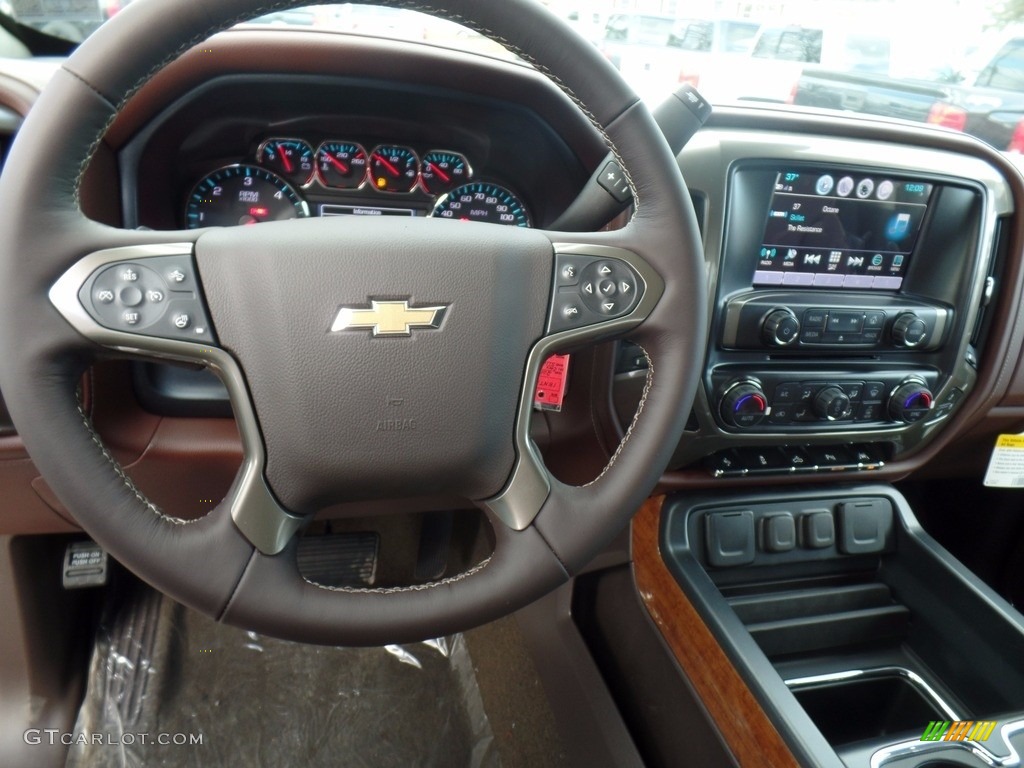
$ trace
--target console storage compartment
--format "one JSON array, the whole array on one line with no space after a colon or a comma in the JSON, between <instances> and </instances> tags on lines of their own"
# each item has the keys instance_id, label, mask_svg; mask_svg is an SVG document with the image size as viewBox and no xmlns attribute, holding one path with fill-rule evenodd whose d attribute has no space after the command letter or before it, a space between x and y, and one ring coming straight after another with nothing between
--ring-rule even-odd
<instances>
[{"instance_id":1,"label":"console storage compartment","mask_svg":"<svg viewBox=\"0 0 1024 768\"><path fill-rule=\"evenodd\" d=\"M921 740L932 721L991 721L1024 708L1024 618L923 532L902 496L887 485L731 495L715 494L665 503L661 543L670 569L775 720L780 731L805 747L816 765L886 766L897 757L882 759L875 754L894 744L911 744L912 750L891 765L927 765L929 761L981 759L969 749L950 757L949 743ZM992 738L994 752L1005 753L997 729ZM808 738L807 729L816 730L822 740Z\"/></svg>"}]
</instances>

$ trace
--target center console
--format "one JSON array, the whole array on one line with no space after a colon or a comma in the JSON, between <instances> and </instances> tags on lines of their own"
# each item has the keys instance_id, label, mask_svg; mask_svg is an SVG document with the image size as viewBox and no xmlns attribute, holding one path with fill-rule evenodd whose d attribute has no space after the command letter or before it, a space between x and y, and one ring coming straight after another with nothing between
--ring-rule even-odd
<instances>
[{"instance_id":1,"label":"center console","mask_svg":"<svg viewBox=\"0 0 1024 768\"><path fill-rule=\"evenodd\" d=\"M944 417L952 407L935 408L935 397L951 376L974 271L973 253L984 194L977 186L875 169L769 162L747 162L733 169L727 241L720 268L712 347L705 385L711 396L716 424L724 433L828 433L871 430Z\"/></svg>"},{"instance_id":2,"label":"center console","mask_svg":"<svg viewBox=\"0 0 1024 768\"><path fill-rule=\"evenodd\" d=\"M997 288L1002 219L1010 210L1005 181L983 162L926 149L830 139L776 136L771 143L740 131L706 131L697 135L680 158L702 222L712 297L707 359L691 425L672 466L702 468L719 477L876 469L913 453L933 439L971 393L984 344L987 308ZM640 387L642 372L619 369L620 390ZM629 412L629 399L617 394L621 417Z\"/></svg>"},{"instance_id":3,"label":"center console","mask_svg":"<svg viewBox=\"0 0 1024 768\"><path fill-rule=\"evenodd\" d=\"M770 493L689 495L665 501L660 546L673 575L781 733L807 764L851 768L940 768L944 766L1020 766L1024 747L1024 672L1018 663L1024 652L1024 617L963 567L922 531L904 498L888 485L867 485Z\"/></svg>"}]
</instances>

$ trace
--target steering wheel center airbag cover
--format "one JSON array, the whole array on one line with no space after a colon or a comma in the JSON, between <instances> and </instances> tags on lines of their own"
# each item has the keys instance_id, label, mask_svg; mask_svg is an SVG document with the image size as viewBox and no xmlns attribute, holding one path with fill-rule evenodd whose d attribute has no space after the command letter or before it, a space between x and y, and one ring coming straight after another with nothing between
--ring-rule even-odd
<instances>
[{"instance_id":1,"label":"steering wheel center airbag cover","mask_svg":"<svg viewBox=\"0 0 1024 768\"><path fill-rule=\"evenodd\" d=\"M293 512L306 513L343 500L449 493L480 500L499 492L513 467L516 402L530 348L542 336L552 274L552 246L544 235L526 230L431 220L371 220L350 218L278 223L208 232L198 239L195 253L213 321L223 346L238 360L245 374L265 441L267 482L281 503Z\"/></svg>"}]
</instances>

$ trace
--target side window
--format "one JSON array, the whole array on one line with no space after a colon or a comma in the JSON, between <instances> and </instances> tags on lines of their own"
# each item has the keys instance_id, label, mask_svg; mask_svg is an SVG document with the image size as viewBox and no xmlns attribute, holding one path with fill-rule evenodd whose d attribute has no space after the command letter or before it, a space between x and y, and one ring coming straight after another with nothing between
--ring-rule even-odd
<instances>
[{"instance_id":1,"label":"side window","mask_svg":"<svg viewBox=\"0 0 1024 768\"><path fill-rule=\"evenodd\" d=\"M784 60L808 63L820 63L821 53L821 42L822 32L813 30L786 30L782 34L779 44L776 58Z\"/></svg>"},{"instance_id":2,"label":"side window","mask_svg":"<svg viewBox=\"0 0 1024 768\"><path fill-rule=\"evenodd\" d=\"M621 15L612 15L607 22L605 30L605 39L612 41L621 41L627 39L628 27L628 17Z\"/></svg>"},{"instance_id":3,"label":"side window","mask_svg":"<svg viewBox=\"0 0 1024 768\"><path fill-rule=\"evenodd\" d=\"M722 37L720 47L722 51L733 53L742 53L748 51L759 28L757 24L732 23L726 22L722 28Z\"/></svg>"},{"instance_id":4,"label":"side window","mask_svg":"<svg viewBox=\"0 0 1024 768\"><path fill-rule=\"evenodd\" d=\"M890 41L886 38L853 35L845 39L844 48L844 68L850 71L884 74L888 73L890 60Z\"/></svg>"},{"instance_id":5,"label":"side window","mask_svg":"<svg viewBox=\"0 0 1024 768\"><path fill-rule=\"evenodd\" d=\"M752 54L753 57L762 58L776 58L776 54L782 37L783 31L777 29L765 30L758 40Z\"/></svg>"},{"instance_id":6,"label":"side window","mask_svg":"<svg viewBox=\"0 0 1024 768\"><path fill-rule=\"evenodd\" d=\"M679 46L685 50L696 51L710 51L712 48L712 25L709 23L690 23L686 28Z\"/></svg>"},{"instance_id":7,"label":"side window","mask_svg":"<svg viewBox=\"0 0 1024 768\"><path fill-rule=\"evenodd\" d=\"M997 55L989 66L985 68L979 78L978 85L1008 90L1024 91L1024 46L1013 44L1007 44Z\"/></svg>"}]
</instances>

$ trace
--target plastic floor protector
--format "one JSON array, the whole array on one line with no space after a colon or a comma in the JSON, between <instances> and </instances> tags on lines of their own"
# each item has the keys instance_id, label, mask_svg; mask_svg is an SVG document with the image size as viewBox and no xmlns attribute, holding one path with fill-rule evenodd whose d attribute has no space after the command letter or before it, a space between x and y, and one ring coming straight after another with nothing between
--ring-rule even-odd
<instances>
[{"instance_id":1,"label":"plastic floor protector","mask_svg":"<svg viewBox=\"0 0 1024 768\"><path fill-rule=\"evenodd\" d=\"M85 698L73 733L69 735L68 768L209 768L354 767L491 768L501 764L463 635L457 635L418 644L365 649L310 646L271 639L217 623L144 587L110 604L99 626Z\"/></svg>"}]
</instances>

